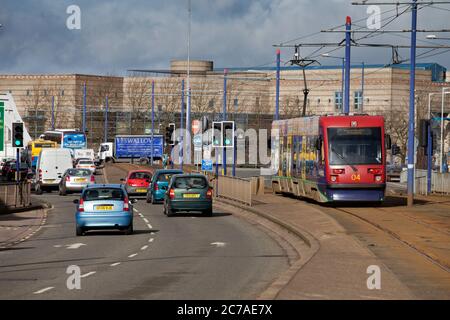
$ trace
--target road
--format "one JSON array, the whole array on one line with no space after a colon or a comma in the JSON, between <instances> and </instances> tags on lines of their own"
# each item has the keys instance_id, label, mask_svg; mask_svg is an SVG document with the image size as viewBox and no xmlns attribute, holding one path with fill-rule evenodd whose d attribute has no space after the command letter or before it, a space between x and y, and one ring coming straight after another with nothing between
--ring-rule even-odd
<instances>
[{"instance_id":1,"label":"road","mask_svg":"<svg viewBox=\"0 0 450 320\"><path fill-rule=\"evenodd\" d=\"M283 271L288 267L288 258L284 250L261 229L226 212L216 211L213 217L207 218L196 215L187 215L168 218L162 214L162 205L150 205L141 200L135 206L135 233L129 236L107 231L91 233L83 237L75 237L74 211L75 207L72 201L78 197L74 195L63 197L54 192L42 195L41 199L54 204L54 209L49 212L47 223L38 234L21 244L0 252L0 299L254 299ZM81 268L81 289L69 290L66 284L70 274L66 273L68 267L73 265ZM119 175L109 178L109 182L118 182ZM98 176L98 181L102 183L102 177Z\"/></svg>"}]
</instances>

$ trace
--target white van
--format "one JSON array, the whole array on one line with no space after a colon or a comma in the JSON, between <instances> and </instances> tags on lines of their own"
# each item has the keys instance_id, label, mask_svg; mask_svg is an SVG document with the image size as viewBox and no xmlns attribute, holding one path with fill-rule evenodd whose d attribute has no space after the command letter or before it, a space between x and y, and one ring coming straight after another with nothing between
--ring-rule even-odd
<instances>
[{"instance_id":1,"label":"white van","mask_svg":"<svg viewBox=\"0 0 450 320\"><path fill-rule=\"evenodd\" d=\"M35 194L42 194L43 191L58 187L60 181L62 176L67 169L73 168L73 164L70 149L57 149L49 148L47 149L42 149L39 156L37 165L36 169L35 186Z\"/></svg>"}]
</instances>

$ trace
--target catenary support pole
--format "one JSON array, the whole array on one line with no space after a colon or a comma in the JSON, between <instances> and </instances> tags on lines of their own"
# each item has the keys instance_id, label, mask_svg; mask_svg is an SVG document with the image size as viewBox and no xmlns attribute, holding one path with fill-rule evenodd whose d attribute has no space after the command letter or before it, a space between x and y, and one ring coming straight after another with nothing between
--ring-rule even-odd
<instances>
[{"instance_id":1,"label":"catenary support pole","mask_svg":"<svg viewBox=\"0 0 450 320\"><path fill-rule=\"evenodd\" d=\"M416 57L417 15L417 0L413 0L412 11L411 43L410 62L410 101L409 116L408 139L408 160L407 171L408 175L407 188L407 205L412 206L414 202L414 164L415 160L414 147L415 141L414 136L415 132L415 79Z\"/></svg>"},{"instance_id":2,"label":"catenary support pole","mask_svg":"<svg viewBox=\"0 0 450 320\"><path fill-rule=\"evenodd\" d=\"M348 115L350 108L349 109L350 102L350 80L351 58L351 28L352 24L351 19L348 15L346 21L346 39L345 44L346 42L345 51L345 84L344 107L344 113Z\"/></svg>"}]
</instances>

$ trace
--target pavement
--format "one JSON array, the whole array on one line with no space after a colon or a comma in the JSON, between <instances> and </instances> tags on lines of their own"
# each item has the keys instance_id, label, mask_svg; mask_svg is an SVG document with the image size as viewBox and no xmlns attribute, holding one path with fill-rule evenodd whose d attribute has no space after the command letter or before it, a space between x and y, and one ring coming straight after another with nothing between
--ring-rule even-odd
<instances>
[{"instance_id":1,"label":"pavement","mask_svg":"<svg viewBox=\"0 0 450 320\"><path fill-rule=\"evenodd\" d=\"M15 210L9 213L0 213L0 251L5 250L28 239L38 232L46 222L48 209L48 205L35 199L32 202L36 204L31 207L21 210Z\"/></svg>"},{"instance_id":2,"label":"pavement","mask_svg":"<svg viewBox=\"0 0 450 320\"><path fill-rule=\"evenodd\" d=\"M301 264L297 265L298 269L287 285L282 288L276 296L277 299L410 299L416 298L413 294L384 263L354 237L348 234L344 228L332 218L318 209L313 207L309 203L290 198L266 193L255 198L255 205L250 210L287 225L302 236L309 247ZM370 266L379 266L382 277L382 290L368 290L367 282L370 275L366 272Z\"/></svg>"},{"instance_id":3,"label":"pavement","mask_svg":"<svg viewBox=\"0 0 450 320\"><path fill-rule=\"evenodd\" d=\"M46 224L29 239L0 252L0 299L254 299L273 282L280 272L289 268L287 253L279 244L259 227L235 217L225 210L215 210L213 217L203 217L194 213L168 218L162 213L162 205L150 205L141 200L134 205L135 233L129 236L113 231L90 232L84 237L75 237L74 205L72 201L79 195L58 196L56 192L42 194L39 198L52 203L53 209L49 211ZM107 169L107 176L97 176L98 182L117 183L125 175L125 171L112 167ZM71 268L78 268L81 281L81 289L74 289L67 286Z\"/></svg>"}]
</instances>

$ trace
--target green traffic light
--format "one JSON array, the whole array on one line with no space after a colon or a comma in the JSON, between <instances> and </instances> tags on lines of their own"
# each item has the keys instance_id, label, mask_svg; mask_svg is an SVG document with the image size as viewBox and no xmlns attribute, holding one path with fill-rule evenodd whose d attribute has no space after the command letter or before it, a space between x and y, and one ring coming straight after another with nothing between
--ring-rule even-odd
<instances>
[{"instance_id":1,"label":"green traffic light","mask_svg":"<svg viewBox=\"0 0 450 320\"><path fill-rule=\"evenodd\" d=\"M16 146L20 146L21 144L19 140L16 140L15 143Z\"/></svg>"},{"instance_id":2,"label":"green traffic light","mask_svg":"<svg viewBox=\"0 0 450 320\"><path fill-rule=\"evenodd\" d=\"M226 139L225 142L226 145L228 145L232 142L228 139Z\"/></svg>"}]
</instances>

